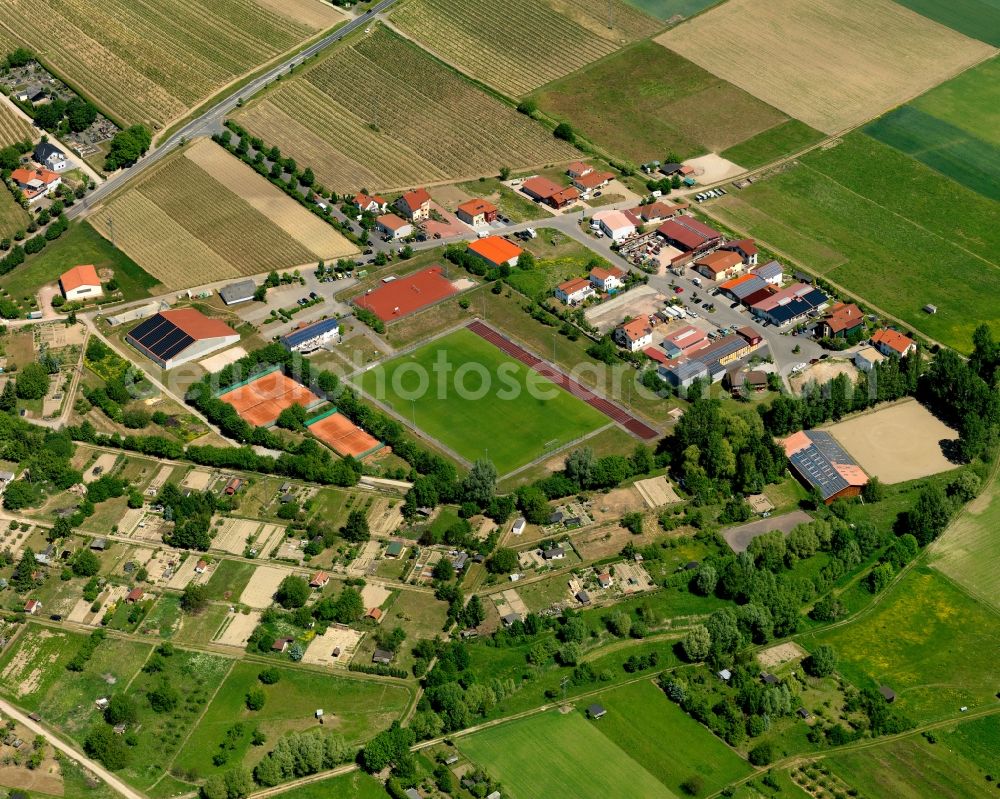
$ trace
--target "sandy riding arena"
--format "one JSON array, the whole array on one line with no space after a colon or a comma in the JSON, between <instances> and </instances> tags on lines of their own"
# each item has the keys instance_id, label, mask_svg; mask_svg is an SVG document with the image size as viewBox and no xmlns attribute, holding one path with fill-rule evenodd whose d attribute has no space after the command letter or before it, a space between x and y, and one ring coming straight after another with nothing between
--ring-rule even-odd
<instances>
[{"instance_id":1,"label":"sandy riding arena","mask_svg":"<svg viewBox=\"0 0 1000 799\"><path fill-rule=\"evenodd\" d=\"M656 41L814 128L832 134L864 122L934 86L995 52L989 45L975 41L888 0L731 0L661 35ZM750 48L731 44L751 42Z\"/></svg>"},{"instance_id":2,"label":"sandy riding arena","mask_svg":"<svg viewBox=\"0 0 1000 799\"><path fill-rule=\"evenodd\" d=\"M793 642L789 642L762 651L757 654L757 659L761 666L767 668L773 668L795 659L802 657L807 653L797 644Z\"/></svg>"},{"instance_id":3,"label":"sandy riding arena","mask_svg":"<svg viewBox=\"0 0 1000 799\"><path fill-rule=\"evenodd\" d=\"M671 483L664 476L637 481L634 486L647 505L651 509L681 501Z\"/></svg>"},{"instance_id":4,"label":"sandy riding arena","mask_svg":"<svg viewBox=\"0 0 1000 799\"><path fill-rule=\"evenodd\" d=\"M833 425L829 431L869 475L877 476L886 485L919 478L956 468L942 453L941 442L957 440L958 434L935 417L923 406L915 401L907 401Z\"/></svg>"},{"instance_id":5,"label":"sandy riding arena","mask_svg":"<svg viewBox=\"0 0 1000 799\"><path fill-rule=\"evenodd\" d=\"M271 605L276 591L282 580L291 573L287 570L268 566L257 566L247 586L240 596L240 603L256 608L262 609Z\"/></svg>"}]
</instances>

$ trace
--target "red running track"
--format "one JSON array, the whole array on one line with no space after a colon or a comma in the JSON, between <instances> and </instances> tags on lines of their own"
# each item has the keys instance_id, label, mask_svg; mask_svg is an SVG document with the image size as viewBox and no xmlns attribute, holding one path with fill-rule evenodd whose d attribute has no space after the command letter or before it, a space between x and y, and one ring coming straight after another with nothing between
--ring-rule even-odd
<instances>
[{"instance_id":1,"label":"red running track","mask_svg":"<svg viewBox=\"0 0 1000 799\"><path fill-rule=\"evenodd\" d=\"M469 330L558 385L568 392L587 403L642 439L649 440L659 437L659 432L607 400L597 395L578 382L573 380L521 347L481 322L475 321L467 326Z\"/></svg>"}]
</instances>

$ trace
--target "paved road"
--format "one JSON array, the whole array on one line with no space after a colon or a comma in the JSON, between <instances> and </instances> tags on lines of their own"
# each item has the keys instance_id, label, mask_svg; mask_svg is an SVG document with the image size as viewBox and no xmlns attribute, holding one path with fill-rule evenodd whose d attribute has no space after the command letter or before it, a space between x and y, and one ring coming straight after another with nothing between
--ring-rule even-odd
<instances>
[{"instance_id":1,"label":"paved road","mask_svg":"<svg viewBox=\"0 0 1000 799\"><path fill-rule=\"evenodd\" d=\"M72 219L86 212L89 207L101 201L122 185L156 163L184 140L200 136L210 136L222 130L225 117L235 108L240 99L246 100L262 90L276 78L291 67L320 52L357 30L371 23L376 16L395 4L399 0L382 0L363 14L351 20L322 39L256 78L185 125L151 151L132 167L123 171L107 180L83 200L66 211L67 217Z\"/></svg>"},{"instance_id":2,"label":"paved road","mask_svg":"<svg viewBox=\"0 0 1000 799\"><path fill-rule=\"evenodd\" d=\"M0 709L4 713L29 729L36 734L43 735L52 746L65 754L72 760L82 764L85 768L92 772L117 792L129 799L145 799L144 795L134 790L98 763L92 760L57 737L49 730L28 718L26 714L4 700L0 700Z\"/></svg>"}]
</instances>

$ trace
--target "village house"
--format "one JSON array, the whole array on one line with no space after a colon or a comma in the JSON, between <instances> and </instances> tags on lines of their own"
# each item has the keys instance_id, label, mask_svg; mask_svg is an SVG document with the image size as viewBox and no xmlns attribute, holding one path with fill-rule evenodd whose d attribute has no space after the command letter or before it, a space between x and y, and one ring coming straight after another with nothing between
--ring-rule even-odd
<instances>
[{"instance_id":1,"label":"village house","mask_svg":"<svg viewBox=\"0 0 1000 799\"><path fill-rule=\"evenodd\" d=\"M381 665L391 665L394 656L392 652L384 649L375 649L372 658L372 662Z\"/></svg>"},{"instance_id":2,"label":"village house","mask_svg":"<svg viewBox=\"0 0 1000 799\"><path fill-rule=\"evenodd\" d=\"M857 351L854 355L852 360L855 365L860 371L869 372L878 364L885 360L887 357L874 347L868 346Z\"/></svg>"},{"instance_id":3,"label":"village house","mask_svg":"<svg viewBox=\"0 0 1000 799\"><path fill-rule=\"evenodd\" d=\"M542 202L557 210L572 204L579 199L579 191L574 187L564 187L547 178L537 176L524 181L521 188L526 195L537 202Z\"/></svg>"},{"instance_id":4,"label":"village house","mask_svg":"<svg viewBox=\"0 0 1000 799\"><path fill-rule=\"evenodd\" d=\"M45 168L31 169L19 168L13 170L10 175L11 179L30 202L34 202L51 193L62 184L61 176L57 173Z\"/></svg>"},{"instance_id":5,"label":"village house","mask_svg":"<svg viewBox=\"0 0 1000 799\"><path fill-rule=\"evenodd\" d=\"M733 252L739 255L744 265L753 266L757 265L758 255L758 251L755 243L753 239L742 239L740 240L730 241L723 245L720 249Z\"/></svg>"},{"instance_id":6,"label":"village house","mask_svg":"<svg viewBox=\"0 0 1000 799\"><path fill-rule=\"evenodd\" d=\"M574 161L567 166L566 173L571 179L579 178L591 173L595 170L591 165L581 161Z\"/></svg>"},{"instance_id":7,"label":"village house","mask_svg":"<svg viewBox=\"0 0 1000 799\"><path fill-rule=\"evenodd\" d=\"M916 343L909 337L895 330L887 328L878 331L871 337L871 343L884 355L888 356L905 357L916 350Z\"/></svg>"},{"instance_id":8,"label":"village house","mask_svg":"<svg viewBox=\"0 0 1000 799\"><path fill-rule=\"evenodd\" d=\"M617 327L614 331L614 338L617 343L631 352L636 352L652 344L652 335L653 331L647 317L640 317Z\"/></svg>"},{"instance_id":9,"label":"village house","mask_svg":"<svg viewBox=\"0 0 1000 799\"><path fill-rule=\"evenodd\" d=\"M43 167L54 172L61 172L66 170L70 163L67 158L65 153L58 147L47 141L43 140L36 145L33 152L33 159Z\"/></svg>"},{"instance_id":10,"label":"village house","mask_svg":"<svg viewBox=\"0 0 1000 799\"><path fill-rule=\"evenodd\" d=\"M615 210L598 211L593 216L593 220L601 231L616 243L620 243L636 233L636 225L624 212Z\"/></svg>"},{"instance_id":11,"label":"village house","mask_svg":"<svg viewBox=\"0 0 1000 799\"><path fill-rule=\"evenodd\" d=\"M385 213L388 207L387 201L382 197L378 195L369 195L363 192L355 195L353 199L353 204L361 211L376 214Z\"/></svg>"},{"instance_id":12,"label":"village house","mask_svg":"<svg viewBox=\"0 0 1000 799\"><path fill-rule=\"evenodd\" d=\"M725 280L736 277L743 271L743 261L738 253L725 250L718 250L702 257L695 262L695 271L712 280Z\"/></svg>"},{"instance_id":13,"label":"village house","mask_svg":"<svg viewBox=\"0 0 1000 799\"><path fill-rule=\"evenodd\" d=\"M197 574L203 574L207 570L208 564L204 559L199 559L196 564L194 571Z\"/></svg>"},{"instance_id":14,"label":"village house","mask_svg":"<svg viewBox=\"0 0 1000 799\"><path fill-rule=\"evenodd\" d=\"M428 192L424 188L410 190L397 199L395 206L406 218L414 222L420 221L429 218L431 198Z\"/></svg>"},{"instance_id":15,"label":"village house","mask_svg":"<svg viewBox=\"0 0 1000 799\"><path fill-rule=\"evenodd\" d=\"M59 281L61 292L67 301L83 300L103 296L103 290L95 265L87 264L73 267L60 276Z\"/></svg>"},{"instance_id":16,"label":"village house","mask_svg":"<svg viewBox=\"0 0 1000 799\"><path fill-rule=\"evenodd\" d=\"M489 224L496 220L498 213L498 207L485 199L475 198L458 205L455 213L462 222L474 227Z\"/></svg>"},{"instance_id":17,"label":"village house","mask_svg":"<svg viewBox=\"0 0 1000 799\"><path fill-rule=\"evenodd\" d=\"M32 599L27 601L24 606L24 612L29 615L34 615L40 611L42 607L41 601Z\"/></svg>"},{"instance_id":18,"label":"village house","mask_svg":"<svg viewBox=\"0 0 1000 799\"><path fill-rule=\"evenodd\" d=\"M596 190L604 187L614 179L614 174L609 172L599 172L591 170L588 173L572 178L572 186L585 195Z\"/></svg>"},{"instance_id":19,"label":"village house","mask_svg":"<svg viewBox=\"0 0 1000 799\"><path fill-rule=\"evenodd\" d=\"M516 266L523 250L519 247L506 239L498 236L490 236L485 238L473 240L466 246L468 251L495 267L506 265L512 267Z\"/></svg>"},{"instance_id":20,"label":"village house","mask_svg":"<svg viewBox=\"0 0 1000 799\"><path fill-rule=\"evenodd\" d=\"M311 579L309 584L312 589L323 589L330 581L330 577L325 571L318 571Z\"/></svg>"},{"instance_id":21,"label":"village house","mask_svg":"<svg viewBox=\"0 0 1000 799\"><path fill-rule=\"evenodd\" d=\"M863 326L864 316L860 308L855 304L851 303L847 304L840 302L831 307L826 317L817 324L817 331L821 337L840 338L845 338Z\"/></svg>"},{"instance_id":22,"label":"village house","mask_svg":"<svg viewBox=\"0 0 1000 799\"><path fill-rule=\"evenodd\" d=\"M779 262L772 260L765 264L752 269L751 273L774 287L779 288L784 281L783 267Z\"/></svg>"},{"instance_id":23,"label":"village house","mask_svg":"<svg viewBox=\"0 0 1000 799\"><path fill-rule=\"evenodd\" d=\"M140 587L134 587L126 596L124 601L128 604L134 604L141 601L144 596L144 590Z\"/></svg>"},{"instance_id":24,"label":"village house","mask_svg":"<svg viewBox=\"0 0 1000 799\"><path fill-rule=\"evenodd\" d=\"M688 207L688 203L680 203L676 205L672 205L662 201L656 201L630 209L631 213L637 217L642 224L659 224L681 213Z\"/></svg>"},{"instance_id":25,"label":"village house","mask_svg":"<svg viewBox=\"0 0 1000 799\"><path fill-rule=\"evenodd\" d=\"M595 295L595 291L590 281L582 278L573 278L558 285L554 291L555 297L567 305L577 305Z\"/></svg>"},{"instance_id":26,"label":"village house","mask_svg":"<svg viewBox=\"0 0 1000 799\"><path fill-rule=\"evenodd\" d=\"M413 225L396 214L390 213L378 216L375 221L376 228L380 234L387 237L392 240L397 240L405 238L413 234L414 230Z\"/></svg>"},{"instance_id":27,"label":"village house","mask_svg":"<svg viewBox=\"0 0 1000 799\"><path fill-rule=\"evenodd\" d=\"M589 280L595 289L603 293L609 293L623 287L625 274L624 272L616 267L612 266L606 269L602 267L596 267L592 269L589 275Z\"/></svg>"}]
</instances>

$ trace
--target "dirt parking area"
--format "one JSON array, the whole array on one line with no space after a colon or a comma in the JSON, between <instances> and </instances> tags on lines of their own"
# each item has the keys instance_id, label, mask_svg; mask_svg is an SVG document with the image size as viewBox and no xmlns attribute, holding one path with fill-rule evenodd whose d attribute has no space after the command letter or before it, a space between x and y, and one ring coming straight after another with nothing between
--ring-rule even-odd
<instances>
[{"instance_id":1,"label":"dirt parking area","mask_svg":"<svg viewBox=\"0 0 1000 799\"><path fill-rule=\"evenodd\" d=\"M240 596L240 603L255 608L262 609L266 608L272 604L274 595L282 580L291 573L284 569L268 566L257 566L248 584Z\"/></svg>"},{"instance_id":2,"label":"dirt parking area","mask_svg":"<svg viewBox=\"0 0 1000 799\"><path fill-rule=\"evenodd\" d=\"M363 633L345 626L337 625L330 625L324 634L316 637L309 644L302 659L303 663L322 666L347 665L351 660L363 637Z\"/></svg>"},{"instance_id":3,"label":"dirt parking area","mask_svg":"<svg viewBox=\"0 0 1000 799\"><path fill-rule=\"evenodd\" d=\"M665 476L638 481L633 485L646 504L649 509L653 509L682 501L673 486Z\"/></svg>"},{"instance_id":4,"label":"dirt parking area","mask_svg":"<svg viewBox=\"0 0 1000 799\"><path fill-rule=\"evenodd\" d=\"M854 364L848 361L836 360L828 360L819 362L810 366L802 372L790 378L790 383L795 394L801 395L805 387L811 383L822 385L840 375L846 375L853 385L857 378L858 371Z\"/></svg>"},{"instance_id":5,"label":"dirt parking area","mask_svg":"<svg viewBox=\"0 0 1000 799\"><path fill-rule=\"evenodd\" d=\"M248 539L251 535L255 535L261 526L259 521L253 520L228 518L223 521L222 526L218 528L212 543L212 548L236 555L242 555L245 551Z\"/></svg>"},{"instance_id":6,"label":"dirt parking area","mask_svg":"<svg viewBox=\"0 0 1000 799\"><path fill-rule=\"evenodd\" d=\"M102 453L90 468L84 473L83 480L86 483L91 483L112 470L117 462L119 455L111 453Z\"/></svg>"},{"instance_id":7,"label":"dirt parking area","mask_svg":"<svg viewBox=\"0 0 1000 799\"><path fill-rule=\"evenodd\" d=\"M391 591L381 584L367 583L361 590L361 596L366 610L382 606L391 595Z\"/></svg>"},{"instance_id":8,"label":"dirt parking area","mask_svg":"<svg viewBox=\"0 0 1000 799\"><path fill-rule=\"evenodd\" d=\"M708 185L729 179L743 173L744 168L712 152L706 155L690 159L683 163L695 169L694 176L699 184Z\"/></svg>"},{"instance_id":9,"label":"dirt parking area","mask_svg":"<svg viewBox=\"0 0 1000 799\"><path fill-rule=\"evenodd\" d=\"M775 668L788 662L805 656L805 651L797 644L793 642L788 642L762 651L757 654L757 659L760 665L765 668Z\"/></svg>"},{"instance_id":10,"label":"dirt parking area","mask_svg":"<svg viewBox=\"0 0 1000 799\"><path fill-rule=\"evenodd\" d=\"M638 286L620 295L595 306L588 308L585 312L585 318L603 334L615 327L627 316L636 317L647 316L661 309L666 296L658 292L654 288L647 286Z\"/></svg>"},{"instance_id":11,"label":"dirt parking area","mask_svg":"<svg viewBox=\"0 0 1000 799\"><path fill-rule=\"evenodd\" d=\"M226 646L231 646L240 649L245 649L251 634L260 622L261 614L258 610L247 613L236 612L229 614L213 640L216 643Z\"/></svg>"},{"instance_id":12,"label":"dirt parking area","mask_svg":"<svg viewBox=\"0 0 1000 799\"><path fill-rule=\"evenodd\" d=\"M913 399L835 424L827 429L868 474L876 476L886 485L916 479L956 468L956 464L945 458L942 445L957 440L958 434L934 416L922 405Z\"/></svg>"},{"instance_id":13,"label":"dirt parking area","mask_svg":"<svg viewBox=\"0 0 1000 799\"><path fill-rule=\"evenodd\" d=\"M799 524L810 522L812 517L802 511L792 511L794 512L755 521L723 530L722 535L735 553L745 552L751 541L755 538L770 532L779 530L786 535Z\"/></svg>"}]
</instances>

